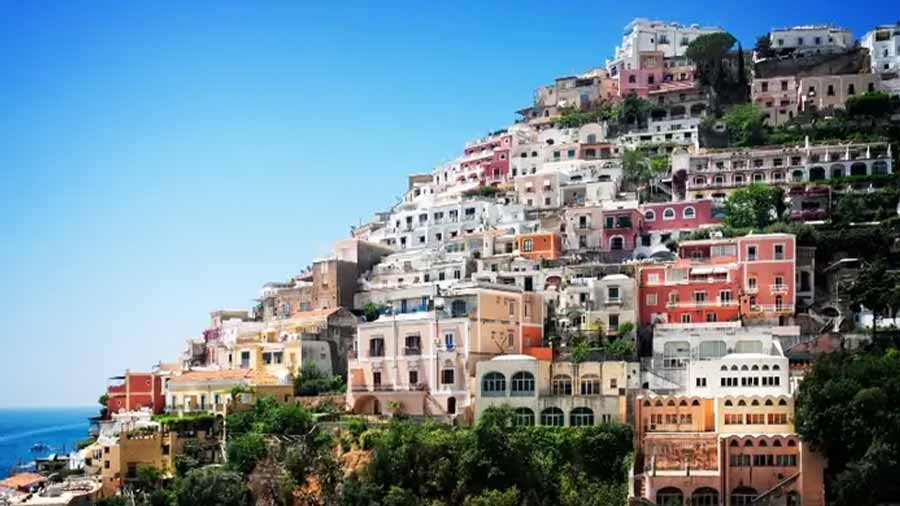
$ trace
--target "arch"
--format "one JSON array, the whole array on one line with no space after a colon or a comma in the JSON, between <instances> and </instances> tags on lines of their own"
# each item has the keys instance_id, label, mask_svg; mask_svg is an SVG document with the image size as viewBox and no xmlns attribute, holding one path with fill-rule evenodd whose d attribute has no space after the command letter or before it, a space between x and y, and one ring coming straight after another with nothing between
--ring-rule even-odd
<instances>
[{"instance_id":1,"label":"arch","mask_svg":"<svg viewBox=\"0 0 900 506\"><path fill-rule=\"evenodd\" d=\"M730 369L732 371L738 371L738 366L736 365L732 365Z\"/></svg>"},{"instance_id":2,"label":"arch","mask_svg":"<svg viewBox=\"0 0 900 506\"><path fill-rule=\"evenodd\" d=\"M685 116L687 111L685 107L681 105L677 105L673 107L672 107L670 111L670 118L674 119L675 118L681 116Z\"/></svg>"},{"instance_id":3,"label":"arch","mask_svg":"<svg viewBox=\"0 0 900 506\"><path fill-rule=\"evenodd\" d=\"M694 219L696 216L696 212L694 208L695 207L690 206L683 208L683 214L682 212L683 219Z\"/></svg>"},{"instance_id":4,"label":"arch","mask_svg":"<svg viewBox=\"0 0 900 506\"><path fill-rule=\"evenodd\" d=\"M734 439L732 439L729 444L730 447L739 447L739 445L738 440Z\"/></svg>"},{"instance_id":5,"label":"arch","mask_svg":"<svg viewBox=\"0 0 900 506\"><path fill-rule=\"evenodd\" d=\"M750 487L741 486L734 489L730 495L730 506L750 506L756 498L758 494L756 490Z\"/></svg>"},{"instance_id":6,"label":"arch","mask_svg":"<svg viewBox=\"0 0 900 506\"><path fill-rule=\"evenodd\" d=\"M625 242L624 237L620 235L610 237L609 248L611 250L623 250Z\"/></svg>"},{"instance_id":7,"label":"arch","mask_svg":"<svg viewBox=\"0 0 900 506\"><path fill-rule=\"evenodd\" d=\"M786 400L782 398L783 399L779 399L778 404L780 406L785 406L787 405L787 401Z\"/></svg>"},{"instance_id":8,"label":"arch","mask_svg":"<svg viewBox=\"0 0 900 506\"><path fill-rule=\"evenodd\" d=\"M513 419L514 425L521 426L535 426L535 417L534 412L532 409L525 407L520 407L515 409Z\"/></svg>"},{"instance_id":9,"label":"arch","mask_svg":"<svg viewBox=\"0 0 900 506\"><path fill-rule=\"evenodd\" d=\"M866 164L862 162L856 162L851 165L850 170L850 176L862 176L867 175L868 170Z\"/></svg>"},{"instance_id":10,"label":"arch","mask_svg":"<svg viewBox=\"0 0 900 506\"><path fill-rule=\"evenodd\" d=\"M790 447L796 447L797 445L796 441L794 439L790 439L789 441L788 439L787 446Z\"/></svg>"},{"instance_id":11,"label":"arch","mask_svg":"<svg viewBox=\"0 0 900 506\"><path fill-rule=\"evenodd\" d=\"M585 407L579 407L574 409L570 413L570 426L576 427L583 426L594 426L594 414L592 409Z\"/></svg>"},{"instance_id":12,"label":"arch","mask_svg":"<svg viewBox=\"0 0 900 506\"><path fill-rule=\"evenodd\" d=\"M724 403L725 406L733 406L733 404L731 400L727 399Z\"/></svg>"},{"instance_id":13,"label":"arch","mask_svg":"<svg viewBox=\"0 0 900 506\"><path fill-rule=\"evenodd\" d=\"M699 400L695 399L691 402L691 406L700 406L700 404Z\"/></svg>"},{"instance_id":14,"label":"arch","mask_svg":"<svg viewBox=\"0 0 900 506\"><path fill-rule=\"evenodd\" d=\"M751 367L752 372L753 371L757 371L759 370L759 366L755 364Z\"/></svg>"},{"instance_id":15,"label":"arch","mask_svg":"<svg viewBox=\"0 0 900 506\"><path fill-rule=\"evenodd\" d=\"M596 134L590 133L592 134L588 134L586 138L586 143L589 144L596 144Z\"/></svg>"},{"instance_id":16,"label":"arch","mask_svg":"<svg viewBox=\"0 0 900 506\"><path fill-rule=\"evenodd\" d=\"M645 407L650 407L651 405L649 401L648 400L644 400L642 405Z\"/></svg>"},{"instance_id":17,"label":"arch","mask_svg":"<svg viewBox=\"0 0 900 506\"><path fill-rule=\"evenodd\" d=\"M588 374L580 377L579 379L581 395L600 395L600 376L592 374Z\"/></svg>"},{"instance_id":18,"label":"arch","mask_svg":"<svg viewBox=\"0 0 900 506\"><path fill-rule=\"evenodd\" d=\"M774 404L771 399L766 399L764 405L767 406L773 406Z\"/></svg>"},{"instance_id":19,"label":"arch","mask_svg":"<svg viewBox=\"0 0 900 506\"><path fill-rule=\"evenodd\" d=\"M742 399L740 400L739 400L737 405L740 406L746 406L746 401Z\"/></svg>"},{"instance_id":20,"label":"arch","mask_svg":"<svg viewBox=\"0 0 900 506\"><path fill-rule=\"evenodd\" d=\"M680 400L678 405L684 407L688 406L687 400L683 399L681 400Z\"/></svg>"},{"instance_id":21,"label":"arch","mask_svg":"<svg viewBox=\"0 0 900 506\"><path fill-rule=\"evenodd\" d=\"M757 182L764 182L765 180L765 174L761 173L754 173L752 177L752 181L756 183Z\"/></svg>"},{"instance_id":22,"label":"arch","mask_svg":"<svg viewBox=\"0 0 900 506\"><path fill-rule=\"evenodd\" d=\"M765 365L762 365L762 369L763 371L767 371L769 370L769 366L767 364L763 364Z\"/></svg>"},{"instance_id":23,"label":"arch","mask_svg":"<svg viewBox=\"0 0 900 506\"><path fill-rule=\"evenodd\" d=\"M504 396L506 393L506 378L501 372L489 372L482 377L482 395L488 397Z\"/></svg>"},{"instance_id":24,"label":"arch","mask_svg":"<svg viewBox=\"0 0 900 506\"><path fill-rule=\"evenodd\" d=\"M749 367L745 364L741 366L740 370L743 371L748 371L749 369Z\"/></svg>"},{"instance_id":25,"label":"arch","mask_svg":"<svg viewBox=\"0 0 900 506\"><path fill-rule=\"evenodd\" d=\"M780 440L779 439L775 439L772 446L775 447L782 447L782 444Z\"/></svg>"},{"instance_id":26,"label":"arch","mask_svg":"<svg viewBox=\"0 0 900 506\"><path fill-rule=\"evenodd\" d=\"M883 160L879 160L872 163L872 175L886 175L889 173L888 166L887 162Z\"/></svg>"},{"instance_id":27,"label":"arch","mask_svg":"<svg viewBox=\"0 0 900 506\"><path fill-rule=\"evenodd\" d=\"M809 181L819 181L825 179L825 169L820 166L815 166L809 169Z\"/></svg>"},{"instance_id":28,"label":"arch","mask_svg":"<svg viewBox=\"0 0 900 506\"><path fill-rule=\"evenodd\" d=\"M795 170L791 173L792 181L795 182L802 182L804 179L804 175L805 177L803 170Z\"/></svg>"},{"instance_id":29,"label":"arch","mask_svg":"<svg viewBox=\"0 0 900 506\"><path fill-rule=\"evenodd\" d=\"M690 506L719 506L719 494L717 490L709 487L702 487L695 490L691 496Z\"/></svg>"},{"instance_id":30,"label":"arch","mask_svg":"<svg viewBox=\"0 0 900 506\"><path fill-rule=\"evenodd\" d=\"M656 218L655 211L651 210L647 210L644 215L645 222L646 221L655 221Z\"/></svg>"},{"instance_id":31,"label":"arch","mask_svg":"<svg viewBox=\"0 0 900 506\"><path fill-rule=\"evenodd\" d=\"M721 371L726 371L728 370L728 366L724 365L721 366Z\"/></svg>"},{"instance_id":32,"label":"arch","mask_svg":"<svg viewBox=\"0 0 900 506\"><path fill-rule=\"evenodd\" d=\"M701 186L706 184L706 180L705 178L701 176L696 176L693 181L695 185Z\"/></svg>"},{"instance_id":33,"label":"arch","mask_svg":"<svg viewBox=\"0 0 900 506\"><path fill-rule=\"evenodd\" d=\"M759 441L758 446L759 447L768 447L768 442L767 444L766 440L763 439Z\"/></svg>"},{"instance_id":34,"label":"arch","mask_svg":"<svg viewBox=\"0 0 900 506\"><path fill-rule=\"evenodd\" d=\"M534 376L532 373L525 371L520 371L511 376L511 395L516 396L529 396L535 394L535 381Z\"/></svg>"},{"instance_id":35,"label":"arch","mask_svg":"<svg viewBox=\"0 0 900 506\"><path fill-rule=\"evenodd\" d=\"M670 407L675 407L675 405L676 405L674 400L670 399L667 403L667 406Z\"/></svg>"},{"instance_id":36,"label":"arch","mask_svg":"<svg viewBox=\"0 0 900 506\"><path fill-rule=\"evenodd\" d=\"M735 174L734 179L735 184L743 184L745 179L743 175L736 175Z\"/></svg>"},{"instance_id":37,"label":"arch","mask_svg":"<svg viewBox=\"0 0 900 506\"><path fill-rule=\"evenodd\" d=\"M551 381L551 395L572 395L572 377L566 374L561 374L557 375L554 375ZM649 406L649 402L645 400L645 405Z\"/></svg>"},{"instance_id":38,"label":"arch","mask_svg":"<svg viewBox=\"0 0 900 506\"><path fill-rule=\"evenodd\" d=\"M760 405L758 400L757 399L753 399L751 402L751 406L758 406Z\"/></svg>"},{"instance_id":39,"label":"arch","mask_svg":"<svg viewBox=\"0 0 900 506\"><path fill-rule=\"evenodd\" d=\"M565 414L560 408L554 407L545 408L541 413L541 425L559 427L563 427L565 423Z\"/></svg>"},{"instance_id":40,"label":"arch","mask_svg":"<svg viewBox=\"0 0 900 506\"><path fill-rule=\"evenodd\" d=\"M676 215L675 212L673 208L666 208L663 213L663 219L666 220L671 220L675 219Z\"/></svg>"},{"instance_id":41,"label":"arch","mask_svg":"<svg viewBox=\"0 0 900 506\"><path fill-rule=\"evenodd\" d=\"M744 443L743 447L754 447L753 442L751 439L747 439Z\"/></svg>"},{"instance_id":42,"label":"arch","mask_svg":"<svg viewBox=\"0 0 900 506\"><path fill-rule=\"evenodd\" d=\"M684 506L684 499L682 491L675 487L665 487L656 492L656 504L659 506Z\"/></svg>"},{"instance_id":43,"label":"arch","mask_svg":"<svg viewBox=\"0 0 900 506\"><path fill-rule=\"evenodd\" d=\"M833 164L830 166L831 174L831 178L839 178L844 177L846 170L844 164Z\"/></svg>"},{"instance_id":44,"label":"arch","mask_svg":"<svg viewBox=\"0 0 900 506\"><path fill-rule=\"evenodd\" d=\"M662 407L663 405L662 401L658 399L657 401L656 399L655 407Z\"/></svg>"},{"instance_id":45,"label":"arch","mask_svg":"<svg viewBox=\"0 0 900 506\"><path fill-rule=\"evenodd\" d=\"M780 370L780 366L777 364L776 364L772 366L772 370L775 371L776 371Z\"/></svg>"}]
</instances>

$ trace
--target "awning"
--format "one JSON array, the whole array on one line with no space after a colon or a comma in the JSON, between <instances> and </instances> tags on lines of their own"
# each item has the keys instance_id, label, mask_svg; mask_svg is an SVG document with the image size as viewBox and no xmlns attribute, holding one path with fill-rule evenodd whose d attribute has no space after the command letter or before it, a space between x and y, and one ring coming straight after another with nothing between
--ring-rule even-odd
<instances>
[{"instance_id":1,"label":"awning","mask_svg":"<svg viewBox=\"0 0 900 506\"><path fill-rule=\"evenodd\" d=\"M714 269L709 267L695 267L697 268L692 268L690 272L691 275L701 275L710 274L714 272Z\"/></svg>"}]
</instances>

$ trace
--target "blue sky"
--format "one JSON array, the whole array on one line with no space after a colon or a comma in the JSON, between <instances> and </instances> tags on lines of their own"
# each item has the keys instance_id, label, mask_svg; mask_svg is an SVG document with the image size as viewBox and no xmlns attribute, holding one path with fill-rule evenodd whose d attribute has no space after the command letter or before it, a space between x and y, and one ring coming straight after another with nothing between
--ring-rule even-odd
<instances>
[{"instance_id":1,"label":"blue sky","mask_svg":"<svg viewBox=\"0 0 900 506\"><path fill-rule=\"evenodd\" d=\"M424 171L459 152L464 141L511 123L516 109L529 104L534 88L555 78L602 64L620 38L623 25L636 16L725 26L747 46L772 26L831 21L849 27L858 36L874 24L894 22L888 2L872 2L868 8L828 2L743 2L643 2L624 5L618 2L382 2L33 2L0 4L0 236L0 289L2 354L0 405L72 405L93 403L110 375L175 358L187 336L197 335L206 325L208 310L220 307L248 307L263 282L292 276L349 231L349 226L394 202L404 189L406 173Z\"/></svg>"}]
</instances>

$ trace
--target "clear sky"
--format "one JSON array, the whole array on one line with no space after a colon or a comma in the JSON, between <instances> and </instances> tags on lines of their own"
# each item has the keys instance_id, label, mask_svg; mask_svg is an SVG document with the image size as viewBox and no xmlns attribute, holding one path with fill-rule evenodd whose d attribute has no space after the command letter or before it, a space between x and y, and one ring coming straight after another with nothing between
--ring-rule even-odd
<instances>
[{"instance_id":1,"label":"clear sky","mask_svg":"<svg viewBox=\"0 0 900 506\"><path fill-rule=\"evenodd\" d=\"M405 174L424 171L458 153L466 140L510 124L515 110L529 104L535 87L563 75L601 65L619 40L625 23L636 16L725 26L747 46L773 26L831 22L850 27L857 37L874 24L893 22L899 13L894 2L720 2L358 2L23 2L0 3L0 341L0 406L93 404L111 375L176 358L186 337L200 334L212 308L248 308L263 283L295 275L358 222L393 203L405 188Z\"/></svg>"}]
</instances>

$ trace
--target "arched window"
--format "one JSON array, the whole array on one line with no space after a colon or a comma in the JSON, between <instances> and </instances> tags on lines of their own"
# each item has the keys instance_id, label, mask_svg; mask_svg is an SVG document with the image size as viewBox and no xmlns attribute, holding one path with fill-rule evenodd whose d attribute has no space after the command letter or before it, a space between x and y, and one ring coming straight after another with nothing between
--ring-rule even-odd
<instances>
[{"instance_id":1,"label":"arched window","mask_svg":"<svg viewBox=\"0 0 900 506\"><path fill-rule=\"evenodd\" d=\"M773 406L773 403L771 399L767 399L765 402L765 406Z\"/></svg>"},{"instance_id":2,"label":"arched window","mask_svg":"<svg viewBox=\"0 0 900 506\"><path fill-rule=\"evenodd\" d=\"M758 494L755 489L748 487L737 487L732 491L730 504L733 506L750 506Z\"/></svg>"},{"instance_id":3,"label":"arched window","mask_svg":"<svg viewBox=\"0 0 900 506\"><path fill-rule=\"evenodd\" d=\"M652 210L647 210L644 215L645 221L655 221L655 212Z\"/></svg>"},{"instance_id":4,"label":"arched window","mask_svg":"<svg viewBox=\"0 0 900 506\"><path fill-rule=\"evenodd\" d=\"M851 176L862 176L867 175L867 168L865 163L859 162L851 164L850 173Z\"/></svg>"},{"instance_id":5,"label":"arched window","mask_svg":"<svg viewBox=\"0 0 900 506\"><path fill-rule=\"evenodd\" d=\"M780 440L776 439L773 443L773 447L782 447L782 444Z\"/></svg>"},{"instance_id":6,"label":"arched window","mask_svg":"<svg viewBox=\"0 0 900 506\"><path fill-rule=\"evenodd\" d=\"M743 184L744 182L744 176L742 175L736 175L734 178L735 184Z\"/></svg>"},{"instance_id":7,"label":"arched window","mask_svg":"<svg viewBox=\"0 0 900 506\"><path fill-rule=\"evenodd\" d=\"M731 371L736 371L738 370L738 366L736 365L732 365L731 367Z\"/></svg>"},{"instance_id":8,"label":"arched window","mask_svg":"<svg viewBox=\"0 0 900 506\"><path fill-rule=\"evenodd\" d=\"M766 440L760 440L758 446L759 447L768 447Z\"/></svg>"},{"instance_id":9,"label":"arched window","mask_svg":"<svg viewBox=\"0 0 900 506\"><path fill-rule=\"evenodd\" d=\"M579 407L572 410L570 414L570 425L575 427L584 426L590 426L594 425L594 412L589 408L583 407Z\"/></svg>"},{"instance_id":10,"label":"arched window","mask_svg":"<svg viewBox=\"0 0 900 506\"><path fill-rule=\"evenodd\" d=\"M560 427L564 426L565 415L561 409L554 407L545 408L541 413L541 425Z\"/></svg>"},{"instance_id":11,"label":"arched window","mask_svg":"<svg viewBox=\"0 0 900 506\"><path fill-rule=\"evenodd\" d=\"M551 385L551 395L572 395L572 378L568 375L556 375L552 378Z\"/></svg>"},{"instance_id":12,"label":"arched window","mask_svg":"<svg viewBox=\"0 0 900 506\"><path fill-rule=\"evenodd\" d=\"M596 142L596 134L588 134L586 139L586 143L589 144L595 144Z\"/></svg>"},{"instance_id":13,"label":"arched window","mask_svg":"<svg viewBox=\"0 0 900 506\"><path fill-rule=\"evenodd\" d=\"M688 405L687 401L683 399L679 401L679 406L687 407Z\"/></svg>"},{"instance_id":14,"label":"arched window","mask_svg":"<svg viewBox=\"0 0 900 506\"><path fill-rule=\"evenodd\" d=\"M766 179L765 178L764 174L760 173L754 173L752 177L754 182L762 182Z\"/></svg>"},{"instance_id":15,"label":"arched window","mask_svg":"<svg viewBox=\"0 0 900 506\"><path fill-rule=\"evenodd\" d=\"M749 369L749 367L745 364L741 366L740 370L743 371L748 371Z\"/></svg>"},{"instance_id":16,"label":"arched window","mask_svg":"<svg viewBox=\"0 0 900 506\"><path fill-rule=\"evenodd\" d=\"M502 373L496 372L491 372L484 375L482 381L482 395L488 397L493 397L504 396L506 393L506 378Z\"/></svg>"},{"instance_id":17,"label":"arched window","mask_svg":"<svg viewBox=\"0 0 900 506\"><path fill-rule=\"evenodd\" d=\"M663 405L662 401L660 400L656 400L655 405L655 407L662 407Z\"/></svg>"},{"instance_id":18,"label":"arched window","mask_svg":"<svg viewBox=\"0 0 900 506\"><path fill-rule=\"evenodd\" d=\"M831 178L842 178L845 174L845 168L843 164L834 164L830 166L831 172Z\"/></svg>"},{"instance_id":19,"label":"arched window","mask_svg":"<svg viewBox=\"0 0 900 506\"><path fill-rule=\"evenodd\" d=\"M765 363L762 367L763 372L764 371L768 371L769 370L769 366L766 364Z\"/></svg>"},{"instance_id":20,"label":"arched window","mask_svg":"<svg viewBox=\"0 0 900 506\"><path fill-rule=\"evenodd\" d=\"M525 371L521 371L514 374L511 379L511 395L516 396L529 396L534 394L535 390L535 381L532 373Z\"/></svg>"},{"instance_id":21,"label":"arched window","mask_svg":"<svg viewBox=\"0 0 900 506\"><path fill-rule=\"evenodd\" d=\"M755 364L751 367L752 372L753 371L757 371L759 370L759 366Z\"/></svg>"},{"instance_id":22,"label":"arched window","mask_svg":"<svg viewBox=\"0 0 900 506\"><path fill-rule=\"evenodd\" d=\"M804 172L801 170L794 170L792 173L792 180L795 182L802 182L804 179Z\"/></svg>"},{"instance_id":23,"label":"arched window","mask_svg":"<svg viewBox=\"0 0 900 506\"><path fill-rule=\"evenodd\" d=\"M780 370L780 366L776 364L772 366L772 370L775 371L776 371Z\"/></svg>"},{"instance_id":24,"label":"arched window","mask_svg":"<svg viewBox=\"0 0 900 506\"><path fill-rule=\"evenodd\" d=\"M825 179L825 169L820 166L816 166L809 169L809 181L819 181Z\"/></svg>"},{"instance_id":25,"label":"arched window","mask_svg":"<svg viewBox=\"0 0 900 506\"><path fill-rule=\"evenodd\" d=\"M779 400L778 403L779 406L785 406L787 405L787 401L783 398Z\"/></svg>"},{"instance_id":26,"label":"arched window","mask_svg":"<svg viewBox=\"0 0 900 506\"><path fill-rule=\"evenodd\" d=\"M737 440L736 439L732 439L729 445L731 447L739 447L739 444Z\"/></svg>"},{"instance_id":27,"label":"arched window","mask_svg":"<svg viewBox=\"0 0 900 506\"><path fill-rule=\"evenodd\" d=\"M788 440L787 446L790 447L796 447L797 445L796 441L792 439L790 440Z\"/></svg>"},{"instance_id":28,"label":"arched window","mask_svg":"<svg viewBox=\"0 0 900 506\"><path fill-rule=\"evenodd\" d=\"M580 389L581 395L600 395L600 391L601 387L600 380L599 376L595 375L585 375L580 378Z\"/></svg>"},{"instance_id":29,"label":"arched window","mask_svg":"<svg viewBox=\"0 0 900 506\"><path fill-rule=\"evenodd\" d=\"M751 406L759 406L759 401L757 399L753 399L751 402Z\"/></svg>"},{"instance_id":30,"label":"arched window","mask_svg":"<svg viewBox=\"0 0 900 506\"><path fill-rule=\"evenodd\" d=\"M708 487L701 487L694 491L691 497L690 506L719 506L719 494L715 489Z\"/></svg>"},{"instance_id":31,"label":"arched window","mask_svg":"<svg viewBox=\"0 0 900 506\"><path fill-rule=\"evenodd\" d=\"M888 175L888 167L887 162L882 160L877 160L872 165L872 175Z\"/></svg>"},{"instance_id":32,"label":"arched window","mask_svg":"<svg viewBox=\"0 0 900 506\"><path fill-rule=\"evenodd\" d=\"M659 490L656 495L656 504L660 506L684 506L684 500L682 492L680 489L673 487L666 487Z\"/></svg>"},{"instance_id":33,"label":"arched window","mask_svg":"<svg viewBox=\"0 0 900 506\"><path fill-rule=\"evenodd\" d=\"M733 406L733 404L731 400L725 400L724 405L729 407L732 406Z\"/></svg>"},{"instance_id":34,"label":"arched window","mask_svg":"<svg viewBox=\"0 0 900 506\"><path fill-rule=\"evenodd\" d=\"M691 406L700 406L700 402L696 399L695 399L691 402Z\"/></svg>"},{"instance_id":35,"label":"arched window","mask_svg":"<svg viewBox=\"0 0 900 506\"><path fill-rule=\"evenodd\" d=\"M671 399L667 402L667 406L670 407L675 407L675 403L673 399L672 401Z\"/></svg>"},{"instance_id":36,"label":"arched window","mask_svg":"<svg viewBox=\"0 0 900 506\"><path fill-rule=\"evenodd\" d=\"M728 369L728 367L726 365L722 365L721 367L721 371L727 371Z\"/></svg>"},{"instance_id":37,"label":"arched window","mask_svg":"<svg viewBox=\"0 0 900 506\"><path fill-rule=\"evenodd\" d=\"M674 209L670 208L666 208L664 211L663 218L665 220L670 220L675 219L675 213Z\"/></svg>"},{"instance_id":38,"label":"arched window","mask_svg":"<svg viewBox=\"0 0 900 506\"><path fill-rule=\"evenodd\" d=\"M624 238L621 236L613 236L610 240L610 250L624 250Z\"/></svg>"},{"instance_id":39,"label":"arched window","mask_svg":"<svg viewBox=\"0 0 900 506\"><path fill-rule=\"evenodd\" d=\"M738 401L738 406L746 406L746 404L745 400L742 399Z\"/></svg>"},{"instance_id":40,"label":"arched window","mask_svg":"<svg viewBox=\"0 0 900 506\"><path fill-rule=\"evenodd\" d=\"M645 407L650 407L651 405L649 401L648 400L644 400L642 405Z\"/></svg>"},{"instance_id":41,"label":"arched window","mask_svg":"<svg viewBox=\"0 0 900 506\"><path fill-rule=\"evenodd\" d=\"M520 426L531 426L535 425L535 417L534 412L530 409L525 407L522 407L515 409L514 414L513 421L515 425Z\"/></svg>"},{"instance_id":42,"label":"arched window","mask_svg":"<svg viewBox=\"0 0 900 506\"><path fill-rule=\"evenodd\" d=\"M683 218L686 219L694 219L696 214L695 210L694 208L689 206L689 207L684 208L683 213Z\"/></svg>"}]
</instances>

